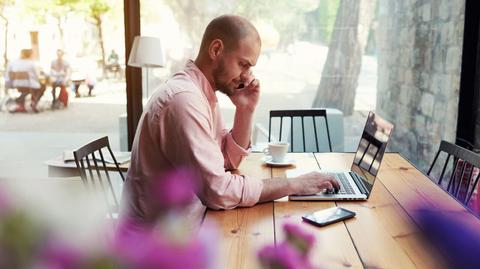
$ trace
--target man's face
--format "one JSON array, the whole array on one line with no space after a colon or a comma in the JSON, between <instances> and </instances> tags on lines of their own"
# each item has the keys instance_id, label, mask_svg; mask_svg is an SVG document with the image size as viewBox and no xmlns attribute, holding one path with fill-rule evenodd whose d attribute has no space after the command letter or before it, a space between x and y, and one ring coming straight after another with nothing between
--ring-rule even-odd
<instances>
[{"instance_id":1,"label":"man's face","mask_svg":"<svg viewBox=\"0 0 480 269\"><path fill-rule=\"evenodd\" d=\"M63 51L58 50L56 54L57 54L57 58L60 59L62 59L63 55Z\"/></svg>"},{"instance_id":2,"label":"man's face","mask_svg":"<svg viewBox=\"0 0 480 269\"><path fill-rule=\"evenodd\" d=\"M250 68L256 64L260 50L260 44L254 39L250 38L246 38L239 42L236 47L233 48L229 51L224 50L221 56L218 60L216 68L213 71L213 78L216 88L221 92L229 96L234 95L242 83L245 87L252 79Z\"/></svg>"}]
</instances>

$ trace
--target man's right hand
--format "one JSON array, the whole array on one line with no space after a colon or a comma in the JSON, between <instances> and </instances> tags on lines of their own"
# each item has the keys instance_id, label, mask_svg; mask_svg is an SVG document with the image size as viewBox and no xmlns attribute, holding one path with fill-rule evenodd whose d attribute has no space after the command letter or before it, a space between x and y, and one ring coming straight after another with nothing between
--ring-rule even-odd
<instances>
[{"instance_id":1,"label":"man's right hand","mask_svg":"<svg viewBox=\"0 0 480 269\"><path fill-rule=\"evenodd\" d=\"M294 178L289 179L289 182L295 195L312 195L320 192L326 189L340 189L340 186L337 180L333 176L323 173L315 172L311 172Z\"/></svg>"}]
</instances>

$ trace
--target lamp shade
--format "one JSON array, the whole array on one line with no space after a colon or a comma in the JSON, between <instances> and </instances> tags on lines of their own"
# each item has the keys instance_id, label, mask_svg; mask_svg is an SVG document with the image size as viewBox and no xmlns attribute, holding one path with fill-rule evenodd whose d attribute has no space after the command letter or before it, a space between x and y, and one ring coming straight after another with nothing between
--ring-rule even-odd
<instances>
[{"instance_id":1,"label":"lamp shade","mask_svg":"<svg viewBox=\"0 0 480 269\"><path fill-rule=\"evenodd\" d=\"M163 56L160 39L154 37L140 36L136 36L134 40L132 48L130 52L128 63L129 66L138 67L164 67L164 61Z\"/></svg>"}]
</instances>

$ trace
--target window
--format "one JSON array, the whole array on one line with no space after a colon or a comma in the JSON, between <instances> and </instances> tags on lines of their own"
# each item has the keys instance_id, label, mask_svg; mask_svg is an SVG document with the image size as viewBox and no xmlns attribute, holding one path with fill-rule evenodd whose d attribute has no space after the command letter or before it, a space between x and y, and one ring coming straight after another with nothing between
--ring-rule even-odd
<instances>
[{"instance_id":1,"label":"window","mask_svg":"<svg viewBox=\"0 0 480 269\"><path fill-rule=\"evenodd\" d=\"M355 151L369 110L375 111L381 116L392 122L395 126L388 150L399 151L421 168L425 168L431 161L441 139L454 141L457 117L458 97L462 51L464 12L465 1L423 1L421 5L415 2L404 2L380 0L341 1L337 0L319 1L201 1L141 0L142 34L161 37L168 67L156 71L152 84L160 82L173 73L181 69L188 58L195 59L203 31L210 20L221 14L237 14L248 18L257 27L262 39L262 52L253 73L261 80L262 94L254 121L268 127L268 111L274 109L323 107L336 108L343 112L344 122L344 151ZM233 121L234 109L227 97L217 93L225 121L231 125Z\"/></svg>"}]
</instances>

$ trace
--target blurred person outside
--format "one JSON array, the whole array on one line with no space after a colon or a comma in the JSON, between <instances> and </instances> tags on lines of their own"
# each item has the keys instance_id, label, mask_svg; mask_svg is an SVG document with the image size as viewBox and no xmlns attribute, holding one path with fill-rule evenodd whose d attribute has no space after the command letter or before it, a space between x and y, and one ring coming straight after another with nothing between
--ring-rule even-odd
<instances>
[{"instance_id":1,"label":"blurred person outside","mask_svg":"<svg viewBox=\"0 0 480 269\"><path fill-rule=\"evenodd\" d=\"M37 104L42 93L41 90L41 85L39 79L40 74L39 72L39 68L35 62L31 58L33 53L32 49L21 49L20 58L13 61L8 64L5 76L5 88L15 88L20 92L20 96L15 100L16 104L15 109L9 112L27 112L25 105L25 100L29 93L31 96L31 104L30 104L32 111L37 112Z\"/></svg>"},{"instance_id":2,"label":"blurred person outside","mask_svg":"<svg viewBox=\"0 0 480 269\"><path fill-rule=\"evenodd\" d=\"M70 72L71 74L70 65L64 58L64 53L62 49L58 49L56 53L58 58L52 61L50 66L51 70L50 74L52 86L52 109L59 108L59 102L63 103L64 108L68 106L68 94L66 90L66 86L70 78ZM56 91L57 86L60 90L57 100Z\"/></svg>"},{"instance_id":3,"label":"blurred person outside","mask_svg":"<svg viewBox=\"0 0 480 269\"><path fill-rule=\"evenodd\" d=\"M83 83L87 86L88 90L88 96L95 96L91 94L95 86L95 79L94 75L90 74L90 72L79 72L81 71L75 72L75 70L72 74L72 83L71 88L72 86L72 90L75 94L75 98L76 96L78 98L82 96L80 93L80 87Z\"/></svg>"},{"instance_id":4,"label":"blurred person outside","mask_svg":"<svg viewBox=\"0 0 480 269\"><path fill-rule=\"evenodd\" d=\"M177 73L157 88L147 104L138 124L132 148L131 163L126 179L122 204L122 215L142 221L149 225L156 214L151 191L153 185L162 179L161 175L183 167L191 168L198 179L199 189L195 192L203 204L212 209L232 209L238 207L247 207L293 194L304 195L317 193L325 189L339 188L338 182L331 176L316 172L309 173L295 178L275 178L261 179L248 176L233 174L227 170L237 169L240 163L249 153L251 145L252 118L260 96L260 83L252 74L251 69L256 63L260 52L261 42L258 32L250 22L240 16L226 15L217 18L210 22L205 31L197 58L187 62L184 70ZM225 128L216 95L217 91L227 95L236 108L233 128L229 130Z\"/></svg>"},{"instance_id":5,"label":"blurred person outside","mask_svg":"<svg viewBox=\"0 0 480 269\"><path fill-rule=\"evenodd\" d=\"M114 49L112 49L110 54L108 58L108 64L118 65L119 60L119 56L118 55Z\"/></svg>"},{"instance_id":6,"label":"blurred person outside","mask_svg":"<svg viewBox=\"0 0 480 269\"><path fill-rule=\"evenodd\" d=\"M82 85L85 85L88 89L88 96L94 96L92 92L95 87L96 81L95 69L96 63L95 61L87 57L81 55L77 55L71 62L71 79L70 77L71 83L71 90L77 98L82 97L82 93L83 89Z\"/></svg>"},{"instance_id":7,"label":"blurred person outside","mask_svg":"<svg viewBox=\"0 0 480 269\"><path fill-rule=\"evenodd\" d=\"M120 72L119 56L113 48L107 60L107 65L106 67L109 72L114 73L114 76L117 77L119 76Z\"/></svg>"}]
</instances>

